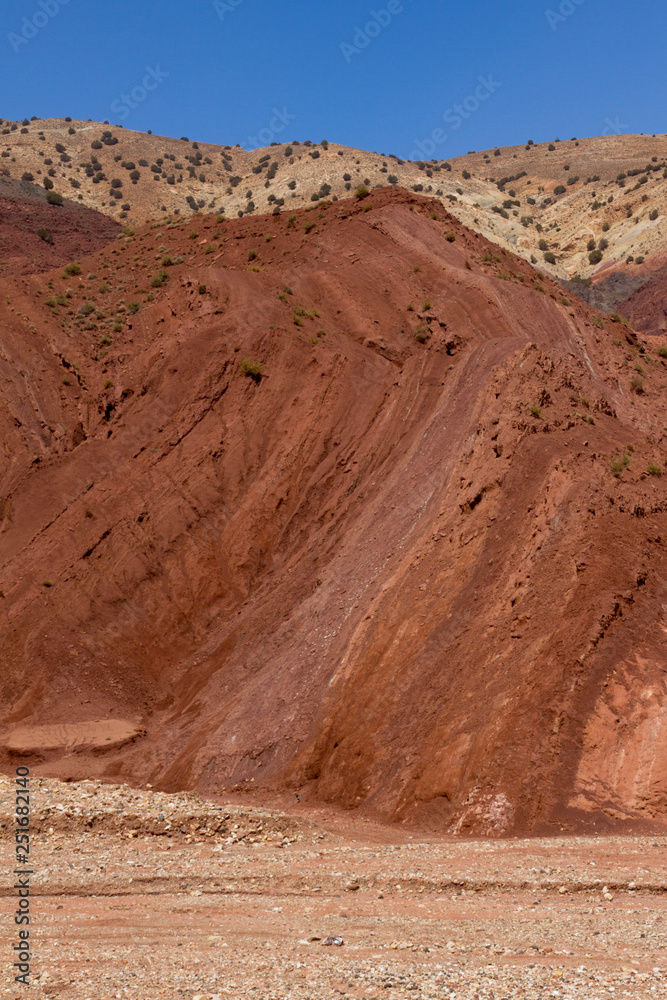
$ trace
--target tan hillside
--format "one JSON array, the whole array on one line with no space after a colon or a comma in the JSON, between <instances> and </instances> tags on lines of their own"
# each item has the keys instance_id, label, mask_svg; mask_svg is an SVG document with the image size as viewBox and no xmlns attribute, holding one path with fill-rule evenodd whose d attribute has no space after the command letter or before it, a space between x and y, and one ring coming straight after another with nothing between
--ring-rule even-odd
<instances>
[{"instance_id":1,"label":"tan hillside","mask_svg":"<svg viewBox=\"0 0 667 1000\"><path fill-rule=\"evenodd\" d=\"M438 198L464 224L559 277L590 276L630 257L633 270L640 258L659 263L667 250L667 138L663 136L613 136L535 144L470 154L449 161L413 162L325 142L281 144L250 152L234 147L140 133L101 123L56 119L2 124L0 172L17 179L31 174L36 184L53 183L56 191L132 226L167 214L209 211L231 216L293 210L320 200L343 198L363 183L371 188L394 184ZM601 239L608 242L598 263L589 263L589 242L598 247ZM553 264L544 254L554 254ZM553 193L562 185L565 193Z\"/></svg>"},{"instance_id":2,"label":"tan hillside","mask_svg":"<svg viewBox=\"0 0 667 1000\"><path fill-rule=\"evenodd\" d=\"M667 136L609 136L505 148L497 156L493 150L452 160L453 174L465 171L470 174L459 203L451 209L466 223L496 241L563 278L579 273L584 277L605 269L610 263L642 258L666 253L667 245ZM599 263L589 263L590 241L598 248L602 239L606 241ZM554 253L555 264L545 260L544 253Z\"/></svg>"}]
</instances>

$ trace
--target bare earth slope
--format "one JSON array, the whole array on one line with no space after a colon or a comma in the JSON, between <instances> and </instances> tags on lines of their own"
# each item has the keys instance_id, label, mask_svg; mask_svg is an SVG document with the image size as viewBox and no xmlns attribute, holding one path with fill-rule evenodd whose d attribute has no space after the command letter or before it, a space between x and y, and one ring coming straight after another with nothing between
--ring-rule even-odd
<instances>
[{"instance_id":1,"label":"bare earth slope","mask_svg":"<svg viewBox=\"0 0 667 1000\"><path fill-rule=\"evenodd\" d=\"M665 557L667 502L660 473L666 463L665 362L624 326L606 321L531 268L445 216L437 202L386 189L362 200L283 215L218 222L213 218L167 219L81 261L82 274L7 278L0 282L3 393L0 414L2 744L27 749L33 729L33 764L45 774L151 781L159 789L195 788L206 793L299 796L456 833L605 827L616 822L663 824L667 815Z\"/></svg>"}]
</instances>

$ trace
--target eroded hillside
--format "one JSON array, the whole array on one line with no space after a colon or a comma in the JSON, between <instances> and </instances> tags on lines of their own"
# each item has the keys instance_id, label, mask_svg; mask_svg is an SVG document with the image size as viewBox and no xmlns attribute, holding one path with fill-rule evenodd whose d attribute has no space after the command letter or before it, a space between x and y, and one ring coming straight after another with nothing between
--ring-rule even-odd
<instances>
[{"instance_id":1,"label":"eroded hillside","mask_svg":"<svg viewBox=\"0 0 667 1000\"><path fill-rule=\"evenodd\" d=\"M660 339L645 343L625 325L611 322L518 259L446 216L438 202L394 189L359 199L264 217L163 219L62 271L2 280L1 618L3 743L33 753L36 770L59 776L101 776L223 794L294 795L455 832L498 833L665 819L666 622L665 366ZM105 727L128 735L105 749Z\"/></svg>"}]
</instances>

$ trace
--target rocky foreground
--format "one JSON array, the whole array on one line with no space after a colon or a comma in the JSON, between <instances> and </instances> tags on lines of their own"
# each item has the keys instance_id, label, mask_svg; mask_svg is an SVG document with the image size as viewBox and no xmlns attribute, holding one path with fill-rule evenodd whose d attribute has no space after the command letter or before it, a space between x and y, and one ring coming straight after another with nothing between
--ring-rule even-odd
<instances>
[{"instance_id":1,"label":"rocky foreground","mask_svg":"<svg viewBox=\"0 0 667 1000\"><path fill-rule=\"evenodd\" d=\"M371 998L541 998L662 997L667 991L667 963L665 957L667 837L528 839L497 842L418 839L400 831L355 823L346 836L342 817L320 815L320 826L305 818L205 801L193 795L169 795L85 781L79 784L34 779L32 791L33 936L35 948L30 997L99 1000L110 998L260 998L264 1000L327 1000L339 996ZM10 963L15 900L6 880L1 899L2 997L26 996L13 987ZM13 788L5 777L0 785L0 832L7 858L11 851Z\"/></svg>"}]
</instances>

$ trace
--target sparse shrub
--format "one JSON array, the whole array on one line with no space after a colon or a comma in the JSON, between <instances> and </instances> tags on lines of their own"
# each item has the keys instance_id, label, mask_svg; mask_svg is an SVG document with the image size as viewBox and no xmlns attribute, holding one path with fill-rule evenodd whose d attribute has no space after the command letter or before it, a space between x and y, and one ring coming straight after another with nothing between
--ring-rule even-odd
<instances>
[{"instance_id":1,"label":"sparse shrub","mask_svg":"<svg viewBox=\"0 0 667 1000\"><path fill-rule=\"evenodd\" d=\"M51 244L54 242L52 233L48 229L44 228L38 228L37 233L38 237L45 242Z\"/></svg>"},{"instance_id":2,"label":"sparse shrub","mask_svg":"<svg viewBox=\"0 0 667 1000\"><path fill-rule=\"evenodd\" d=\"M604 329L605 325L604 321L601 317L597 316L593 320L594 326L599 329Z\"/></svg>"},{"instance_id":3,"label":"sparse shrub","mask_svg":"<svg viewBox=\"0 0 667 1000\"><path fill-rule=\"evenodd\" d=\"M540 239L538 245L538 246L541 251L545 251L548 250L548 245L545 239Z\"/></svg>"},{"instance_id":4,"label":"sparse shrub","mask_svg":"<svg viewBox=\"0 0 667 1000\"><path fill-rule=\"evenodd\" d=\"M160 270L153 278L150 285L154 288L158 288L163 286L169 279L168 271L164 270Z\"/></svg>"},{"instance_id":5,"label":"sparse shrub","mask_svg":"<svg viewBox=\"0 0 667 1000\"><path fill-rule=\"evenodd\" d=\"M657 464L651 461L649 461L647 465L647 474L658 477L662 476L662 471L661 467Z\"/></svg>"},{"instance_id":6,"label":"sparse shrub","mask_svg":"<svg viewBox=\"0 0 667 1000\"><path fill-rule=\"evenodd\" d=\"M642 394L644 391L644 385L643 381L640 377L636 376L631 379L630 385L632 392L638 394Z\"/></svg>"},{"instance_id":7,"label":"sparse shrub","mask_svg":"<svg viewBox=\"0 0 667 1000\"><path fill-rule=\"evenodd\" d=\"M76 263L70 263L65 266L63 274L64 278L65 277L80 275L82 273L80 265Z\"/></svg>"},{"instance_id":8,"label":"sparse shrub","mask_svg":"<svg viewBox=\"0 0 667 1000\"><path fill-rule=\"evenodd\" d=\"M535 404L536 405L531 406L531 411L532 416L538 419L542 419L542 409L539 405Z\"/></svg>"},{"instance_id":9,"label":"sparse shrub","mask_svg":"<svg viewBox=\"0 0 667 1000\"><path fill-rule=\"evenodd\" d=\"M61 206L65 200L62 195L49 189L46 193L46 200L49 204L57 206Z\"/></svg>"},{"instance_id":10,"label":"sparse shrub","mask_svg":"<svg viewBox=\"0 0 667 1000\"><path fill-rule=\"evenodd\" d=\"M445 234L445 238L448 242L453 243L456 239L456 234L453 232L449 232Z\"/></svg>"},{"instance_id":11,"label":"sparse shrub","mask_svg":"<svg viewBox=\"0 0 667 1000\"><path fill-rule=\"evenodd\" d=\"M256 382L260 382L264 371L264 366L259 362L249 359L243 359L239 361L239 369L244 376L251 378Z\"/></svg>"},{"instance_id":12,"label":"sparse shrub","mask_svg":"<svg viewBox=\"0 0 667 1000\"><path fill-rule=\"evenodd\" d=\"M603 254L601 250L595 249L589 253L589 261L592 266L600 262L603 258Z\"/></svg>"},{"instance_id":13,"label":"sparse shrub","mask_svg":"<svg viewBox=\"0 0 667 1000\"><path fill-rule=\"evenodd\" d=\"M314 222L309 220L304 225L304 229L307 234L311 231L315 224Z\"/></svg>"},{"instance_id":14,"label":"sparse shrub","mask_svg":"<svg viewBox=\"0 0 667 1000\"><path fill-rule=\"evenodd\" d=\"M202 295L206 294L207 290L207 286L203 283L198 285L198 294Z\"/></svg>"},{"instance_id":15,"label":"sparse shrub","mask_svg":"<svg viewBox=\"0 0 667 1000\"><path fill-rule=\"evenodd\" d=\"M552 264L556 264L556 258L555 254L551 251L546 251L543 256L544 256L544 260L548 263Z\"/></svg>"},{"instance_id":16,"label":"sparse shrub","mask_svg":"<svg viewBox=\"0 0 667 1000\"><path fill-rule=\"evenodd\" d=\"M430 332L427 326L423 325L417 329L414 335L415 340L420 343L425 343L429 338Z\"/></svg>"},{"instance_id":17,"label":"sparse shrub","mask_svg":"<svg viewBox=\"0 0 667 1000\"><path fill-rule=\"evenodd\" d=\"M422 308L422 312L426 312L432 308L432 304L430 300L426 300L423 304Z\"/></svg>"},{"instance_id":18,"label":"sparse shrub","mask_svg":"<svg viewBox=\"0 0 667 1000\"><path fill-rule=\"evenodd\" d=\"M257 255L256 251L254 249L250 249L248 252L247 257L248 261L252 261L256 259Z\"/></svg>"},{"instance_id":19,"label":"sparse shrub","mask_svg":"<svg viewBox=\"0 0 667 1000\"><path fill-rule=\"evenodd\" d=\"M651 221L655 221L658 217L658 211L659 210L655 209L649 213L649 218Z\"/></svg>"},{"instance_id":20,"label":"sparse shrub","mask_svg":"<svg viewBox=\"0 0 667 1000\"><path fill-rule=\"evenodd\" d=\"M666 346L663 346L659 347L657 352L660 357L663 358L667 358L667 348Z\"/></svg>"},{"instance_id":21,"label":"sparse shrub","mask_svg":"<svg viewBox=\"0 0 667 1000\"><path fill-rule=\"evenodd\" d=\"M621 456L611 459L610 464L610 469L614 477L618 478L624 470L630 466L630 456L626 450Z\"/></svg>"},{"instance_id":22,"label":"sparse shrub","mask_svg":"<svg viewBox=\"0 0 667 1000\"><path fill-rule=\"evenodd\" d=\"M369 188L364 184L357 186L355 192L355 196L358 200L362 200L367 197L370 193Z\"/></svg>"}]
</instances>

